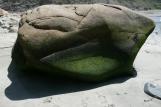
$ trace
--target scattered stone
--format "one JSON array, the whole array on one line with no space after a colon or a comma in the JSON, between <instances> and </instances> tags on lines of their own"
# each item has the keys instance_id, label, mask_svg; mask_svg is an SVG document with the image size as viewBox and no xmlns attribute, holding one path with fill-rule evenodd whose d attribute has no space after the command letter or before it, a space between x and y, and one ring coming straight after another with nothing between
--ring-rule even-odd
<instances>
[{"instance_id":1,"label":"scattered stone","mask_svg":"<svg viewBox=\"0 0 161 107\"><path fill-rule=\"evenodd\" d=\"M125 92L123 93L126 95L129 93Z\"/></svg>"},{"instance_id":2,"label":"scattered stone","mask_svg":"<svg viewBox=\"0 0 161 107\"><path fill-rule=\"evenodd\" d=\"M18 27L20 16L18 13L9 13L8 15L2 16L0 18L0 33L14 33L18 31Z\"/></svg>"},{"instance_id":3,"label":"scattered stone","mask_svg":"<svg viewBox=\"0 0 161 107\"><path fill-rule=\"evenodd\" d=\"M157 85L158 84L146 83L144 87L144 92L153 97L158 98L156 99L161 99L161 86Z\"/></svg>"},{"instance_id":4,"label":"scattered stone","mask_svg":"<svg viewBox=\"0 0 161 107\"><path fill-rule=\"evenodd\" d=\"M153 98L149 98L151 99L145 99L144 102L149 102L153 100Z\"/></svg>"},{"instance_id":5,"label":"scattered stone","mask_svg":"<svg viewBox=\"0 0 161 107\"><path fill-rule=\"evenodd\" d=\"M65 75L71 77L82 80L95 81L103 80L111 78L115 76L130 74L134 74L132 65L135 58L139 50L144 42L148 36L153 30L155 26L152 20L136 13L129 9L125 7L116 5L100 4L85 4L83 5L46 5L38 7L23 14L19 25L18 37L17 41L13 50L12 58L25 68L36 68L48 72L55 74Z\"/></svg>"},{"instance_id":6,"label":"scattered stone","mask_svg":"<svg viewBox=\"0 0 161 107\"><path fill-rule=\"evenodd\" d=\"M113 104L108 104L108 106L106 107L117 107Z\"/></svg>"},{"instance_id":7,"label":"scattered stone","mask_svg":"<svg viewBox=\"0 0 161 107\"><path fill-rule=\"evenodd\" d=\"M120 95L120 93L116 93L116 95Z\"/></svg>"},{"instance_id":8,"label":"scattered stone","mask_svg":"<svg viewBox=\"0 0 161 107\"><path fill-rule=\"evenodd\" d=\"M45 103L51 103L52 101L52 97L48 97L42 102Z\"/></svg>"},{"instance_id":9,"label":"scattered stone","mask_svg":"<svg viewBox=\"0 0 161 107\"><path fill-rule=\"evenodd\" d=\"M8 12L0 8L0 17L8 14Z\"/></svg>"}]
</instances>

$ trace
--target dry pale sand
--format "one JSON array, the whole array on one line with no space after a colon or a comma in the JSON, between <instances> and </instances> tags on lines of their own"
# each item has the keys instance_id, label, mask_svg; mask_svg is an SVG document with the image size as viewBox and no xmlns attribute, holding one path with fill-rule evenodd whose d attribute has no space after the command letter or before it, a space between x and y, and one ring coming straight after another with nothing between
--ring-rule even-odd
<instances>
[{"instance_id":1,"label":"dry pale sand","mask_svg":"<svg viewBox=\"0 0 161 107\"><path fill-rule=\"evenodd\" d=\"M161 107L161 100L153 98L148 95L144 93L144 84L147 82L153 82L161 85L161 34L160 29L161 31L161 24L160 13L155 14L149 12L148 15L156 20L157 26L154 32L150 35L148 39L138 54L134 63L134 67L136 68L137 72L137 77L125 77L111 80L107 82L96 84L91 84L69 81L71 80L64 80L54 79L51 77L38 73L38 75L34 74L24 73L20 71L16 68L11 60L11 50L17 35L16 33L11 33L3 32L3 29L1 27L0 40L0 106L3 107Z\"/></svg>"}]
</instances>

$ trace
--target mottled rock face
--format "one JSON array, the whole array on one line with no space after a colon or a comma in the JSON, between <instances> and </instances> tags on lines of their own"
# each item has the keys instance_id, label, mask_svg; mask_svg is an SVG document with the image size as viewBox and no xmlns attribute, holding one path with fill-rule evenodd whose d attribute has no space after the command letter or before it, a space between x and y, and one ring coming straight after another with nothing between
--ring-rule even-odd
<instances>
[{"instance_id":1,"label":"mottled rock face","mask_svg":"<svg viewBox=\"0 0 161 107\"><path fill-rule=\"evenodd\" d=\"M18 38L16 42L15 46L13 50L13 59L27 68L31 67L43 70L45 72L49 72L54 74L58 74L65 75L79 79L93 81L97 81L107 79L115 76L129 74L133 73L132 69L132 65L135 58L139 50L144 42L148 36L153 30L155 26L152 20L140 15L125 7L113 5L103 4L93 4L89 5L46 5L38 7L32 10L27 11L22 17L18 33Z\"/></svg>"}]
</instances>

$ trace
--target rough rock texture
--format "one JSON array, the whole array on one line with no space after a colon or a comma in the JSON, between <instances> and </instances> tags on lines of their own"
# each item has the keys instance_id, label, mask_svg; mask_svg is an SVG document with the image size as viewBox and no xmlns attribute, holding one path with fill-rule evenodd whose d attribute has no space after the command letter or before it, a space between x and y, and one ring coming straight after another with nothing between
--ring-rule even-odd
<instances>
[{"instance_id":1,"label":"rough rock texture","mask_svg":"<svg viewBox=\"0 0 161 107\"><path fill-rule=\"evenodd\" d=\"M120 6L104 4L92 4L90 5L45 5L26 12L22 17L20 23L20 27L18 32L18 36L13 52L12 56L16 63L27 68L36 68L46 72L49 72L55 74L59 74L84 80L95 81L102 80L116 76L128 74L133 74L132 65L134 60L137 53L144 42L155 26L152 20L140 15L135 13L127 8Z\"/></svg>"}]
</instances>

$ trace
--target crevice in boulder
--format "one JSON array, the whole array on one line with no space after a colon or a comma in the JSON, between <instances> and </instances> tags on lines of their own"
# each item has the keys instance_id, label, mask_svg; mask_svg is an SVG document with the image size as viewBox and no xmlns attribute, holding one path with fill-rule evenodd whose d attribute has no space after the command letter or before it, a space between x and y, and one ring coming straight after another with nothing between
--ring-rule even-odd
<instances>
[{"instance_id":1,"label":"crevice in boulder","mask_svg":"<svg viewBox=\"0 0 161 107\"><path fill-rule=\"evenodd\" d=\"M79 26L81 23L89 14L93 9L93 7L91 7L87 13L86 16L83 17L82 20L81 19L77 27L79 27Z\"/></svg>"},{"instance_id":2,"label":"crevice in boulder","mask_svg":"<svg viewBox=\"0 0 161 107\"><path fill-rule=\"evenodd\" d=\"M75 14L79 16L85 17L85 15L81 14L78 12L77 13L77 8L78 7L74 6Z\"/></svg>"},{"instance_id":3,"label":"crevice in boulder","mask_svg":"<svg viewBox=\"0 0 161 107\"><path fill-rule=\"evenodd\" d=\"M113 5L111 5L100 3L100 5L103 5L107 7L111 7L118 10L123 10L121 8Z\"/></svg>"},{"instance_id":4,"label":"crevice in boulder","mask_svg":"<svg viewBox=\"0 0 161 107\"><path fill-rule=\"evenodd\" d=\"M55 17L62 17L75 21L79 22L80 21L72 18L71 18L63 16L47 16L49 17L44 17L38 18L31 20L26 20L26 22L30 24L31 23L35 21L36 20L42 20L49 19Z\"/></svg>"}]
</instances>

